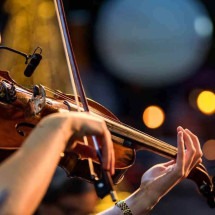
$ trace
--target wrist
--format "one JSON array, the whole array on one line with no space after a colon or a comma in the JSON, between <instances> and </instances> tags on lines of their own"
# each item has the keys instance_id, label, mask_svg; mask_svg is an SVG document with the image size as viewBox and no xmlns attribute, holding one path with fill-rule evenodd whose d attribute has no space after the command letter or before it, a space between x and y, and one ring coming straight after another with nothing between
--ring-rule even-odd
<instances>
[{"instance_id":1,"label":"wrist","mask_svg":"<svg viewBox=\"0 0 215 215\"><path fill-rule=\"evenodd\" d=\"M128 206L124 200L120 200L118 201L117 201L115 205L120 209L122 214L125 215L133 215L132 211L131 210Z\"/></svg>"},{"instance_id":2,"label":"wrist","mask_svg":"<svg viewBox=\"0 0 215 215\"><path fill-rule=\"evenodd\" d=\"M70 121L63 115L59 115L59 113L54 113L56 114L51 114L42 119L38 124L36 128L38 131L38 133L45 134L44 136L52 136L52 139L57 140L55 139L59 139L59 145L62 144L64 150L67 144L69 139L72 135L75 132L71 129L67 129L71 127L72 127ZM42 136L41 134L40 136Z\"/></svg>"},{"instance_id":3,"label":"wrist","mask_svg":"<svg viewBox=\"0 0 215 215\"><path fill-rule=\"evenodd\" d=\"M148 191L141 188L140 188L136 191L130 196L126 199L125 200L126 203L128 207L129 207L133 214L148 214L152 209L154 207L158 200L157 199L155 200L154 196L150 194L149 193Z\"/></svg>"}]
</instances>

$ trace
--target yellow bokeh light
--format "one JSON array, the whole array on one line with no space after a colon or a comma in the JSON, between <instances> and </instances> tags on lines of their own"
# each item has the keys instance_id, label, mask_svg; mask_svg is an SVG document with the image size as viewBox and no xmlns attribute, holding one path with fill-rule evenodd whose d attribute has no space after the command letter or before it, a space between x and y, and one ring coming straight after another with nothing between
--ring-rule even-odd
<instances>
[{"instance_id":1,"label":"yellow bokeh light","mask_svg":"<svg viewBox=\"0 0 215 215\"><path fill-rule=\"evenodd\" d=\"M153 129L160 127L163 123L165 118L165 115L163 111L160 107L156 106L150 106L148 107L147 107L143 113L143 120L146 126Z\"/></svg>"},{"instance_id":2,"label":"yellow bokeh light","mask_svg":"<svg viewBox=\"0 0 215 215\"><path fill-rule=\"evenodd\" d=\"M9 0L5 1L5 3L3 7L6 12L10 14L14 14L20 11L20 8L24 9L28 7L30 5L31 1L31 0L20 1L14 0Z\"/></svg>"},{"instance_id":3,"label":"yellow bokeh light","mask_svg":"<svg viewBox=\"0 0 215 215\"><path fill-rule=\"evenodd\" d=\"M106 196L106 197L99 201L95 209L96 214L105 210L108 208L109 208L113 206L113 202L110 197L111 196ZM117 194L119 199L124 199L128 197L131 193L117 190Z\"/></svg>"},{"instance_id":4,"label":"yellow bokeh light","mask_svg":"<svg viewBox=\"0 0 215 215\"><path fill-rule=\"evenodd\" d=\"M197 101L197 105L199 109L202 113L207 114L209 115L214 113L215 111L215 94L213 92L209 91L205 91L201 92L198 96Z\"/></svg>"},{"instance_id":5,"label":"yellow bokeh light","mask_svg":"<svg viewBox=\"0 0 215 215\"><path fill-rule=\"evenodd\" d=\"M25 10L21 10L20 12L15 15L11 19L11 25L9 27L11 32L16 32L16 36L17 35L21 37L23 37L23 32L26 28L28 24L28 14ZM24 41L24 38L23 39Z\"/></svg>"},{"instance_id":6,"label":"yellow bokeh light","mask_svg":"<svg viewBox=\"0 0 215 215\"><path fill-rule=\"evenodd\" d=\"M5 13L9 14L8 20L3 32L2 33L2 45L6 45L26 53L28 54L32 54L36 47L40 46L43 50L42 54L43 58L40 64L37 68L33 76L27 79L23 76L23 72L26 66L25 63L25 59L17 55L10 52L4 51L0 52L1 66L1 70L6 70L10 72L11 77L13 77L18 84L30 87L33 84L42 84L52 89L59 89L64 92L71 93L71 86L69 82L68 71L58 23L56 17L54 4L53 0L38 0L34 1L30 0L21 1L13 0L6 0L2 9L3 9Z\"/></svg>"},{"instance_id":7,"label":"yellow bokeh light","mask_svg":"<svg viewBox=\"0 0 215 215\"><path fill-rule=\"evenodd\" d=\"M38 8L38 14L41 18L45 19L49 19L53 17L54 17L55 13L55 10L53 2L48 1L46 2L47 1L40 3L39 7Z\"/></svg>"}]
</instances>

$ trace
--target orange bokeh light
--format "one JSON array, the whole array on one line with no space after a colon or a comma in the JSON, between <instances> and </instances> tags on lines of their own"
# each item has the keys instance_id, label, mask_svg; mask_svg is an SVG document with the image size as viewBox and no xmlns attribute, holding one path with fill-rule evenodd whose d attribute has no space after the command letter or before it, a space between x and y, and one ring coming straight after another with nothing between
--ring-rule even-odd
<instances>
[{"instance_id":1,"label":"orange bokeh light","mask_svg":"<svg viewBox=\"0 0 215 215\"><path fill-rule=\"evenodd\" d=\"M163 124L165 117L164 111L158 106L150 106L146 108L143 113L143 120L145 125L149 128L150 128L154 129L159 127Z\"/></svg>"}]
</instances>

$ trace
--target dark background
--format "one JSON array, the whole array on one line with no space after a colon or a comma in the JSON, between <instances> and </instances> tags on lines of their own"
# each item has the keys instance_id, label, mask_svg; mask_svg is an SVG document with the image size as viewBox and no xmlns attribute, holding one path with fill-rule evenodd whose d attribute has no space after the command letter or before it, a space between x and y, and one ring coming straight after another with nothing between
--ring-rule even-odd
<instances>
[{"instance_id":1,"label":"dark background","mask_svg":"<svg viewBox=\"0 0 215 215\"><path fill-rule=\"evenodd\" d=\"M214 93L215 87L215 39L214 32L210 47L205 60L193 75L179 82L160 87L149 87L137 85L122 80L111 73L99 55L96 47L95 32L95 28L97 21L97 16L101 8L105 1L73 0L74 1L66 0L64 2L72 40L76 57L87 95L108 108L123 122L155 137L164 140L176 146L176 126L181 125L188 128L198 135L202 144L209 139L215 139L215 114L205 115L189 104L189 94L195 89L210 90ZM167 195L155 208L152 214L211 214L215 212L209 208L202 197L197 194L195 185L186 180ZM137 159L134 166L130 169L125 177L125 180L129 186L120 189L135 190L139 185L141 176L148 168L157 163L166 160L149 152L137 152ZM145 126L142 120L142 113L145 108L151 104L155 104L163 108L166 116L164 124L160 127L156 129L150 129ZM215 5L213 0L201 0L208 12L213 23L215 22ZM87 14L87 22L79 24L69 15L81 10ZM0 17L0 31L4 32L10 15L2 10ZM211 175L215 175L214 165L214 161L203 160ZM5 1L0 1L0 7L4 6Z\"/></svg>"}]
</instances>

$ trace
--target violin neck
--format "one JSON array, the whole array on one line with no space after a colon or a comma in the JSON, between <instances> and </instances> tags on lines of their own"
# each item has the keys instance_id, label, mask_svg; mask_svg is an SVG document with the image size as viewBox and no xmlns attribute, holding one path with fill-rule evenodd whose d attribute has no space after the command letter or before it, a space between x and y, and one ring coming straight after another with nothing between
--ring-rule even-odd
<instances>
[{"instance_id":1,"label":"violin neck","mask_svg":"<svg viewBox=\"0 0 215 215\"><path fill-rule=\"evenodd\" d=\"M108 127L114 139L115 138L122 138L121 142L118 139L118 142L120 142L126 147L132 148L138 150L148 150L160 155L169 159L175 159L176 157L177 152L177 148L165 142L155 138L149 135L135 129L122 124L120 124L116 122L108 120L105 120Z\"/></svg>"}]
</instances>

